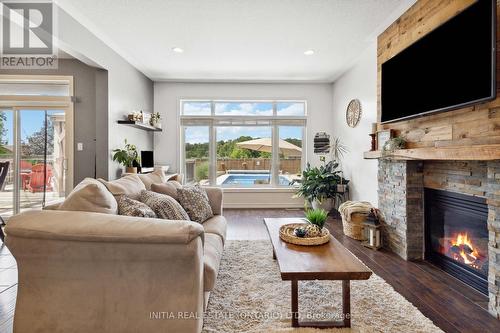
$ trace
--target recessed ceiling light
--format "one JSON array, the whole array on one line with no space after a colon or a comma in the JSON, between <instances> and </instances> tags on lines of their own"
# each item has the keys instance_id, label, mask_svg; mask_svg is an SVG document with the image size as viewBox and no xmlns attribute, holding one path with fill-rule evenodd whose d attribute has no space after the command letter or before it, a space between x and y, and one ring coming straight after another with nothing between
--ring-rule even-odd
<instances>
[{"instance_id":1,"label":"recessed ceiling light","mask_svg":"<svg viewBox=\"0 0 500 333\"><path fill-rule=\"evenodd\" d=\"M185 51L181 48L179 47L176 47L172 48L172 51L176 53L182 53Z\"/></svg>"},{"instance_id":2,"label":"recessed ceiling light","mask_svg":"<svg viewBox=\"0 0 500 333\"><path fill-rule=\"evenodd\" d=\"M312 55L315 53L314 50L310 49L305 51L304 50L304 55L309 55L307 56Z\"/></svg>"}]
</instances>

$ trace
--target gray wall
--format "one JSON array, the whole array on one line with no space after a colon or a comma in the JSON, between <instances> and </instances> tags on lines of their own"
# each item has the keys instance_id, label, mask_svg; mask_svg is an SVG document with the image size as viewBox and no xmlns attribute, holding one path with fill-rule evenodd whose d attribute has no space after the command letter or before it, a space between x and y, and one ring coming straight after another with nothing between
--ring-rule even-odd
<instances>
[{"instance_id":1,"label":"gray wall","mask_svg":"<svg viewBox=\"0 0 500 333\"><path fill-rule=\"evenodd\" d=\"M74 95L76 99L74 107L74 186L85 177L102 177L107 178L108 160L108 146L107 142L108 134L108 102L107 89L108 73L104 70L89 66L75 59L59 59L58 70L38 70L35 72L28 70L2 70L0 74L61 75L73 76L74 80ZM84 147L83 151L77 151L76 146L78 142L82 142ZM96 161L100 161L99 162L96 168Z\"/></svg>"},{"instance_id":2,"label":"gray wall","mask_svg":"<svg viewBox=\"0 0 500 333\"><path fill-rule=\"evenodd\" d=\"M111 160L111 150L123 146L125 139L137 146L139 150L153 150L153 133L117 124L117 120L124 119L126 115L132 111L141 110L148 112L153 112L153 82L95 35L77 21L63 9L58 8L58 27L56 37L60 49L78 59L84 62L106 70L108 74L107 81L107 92L108 98L106 122L97 121L98 130L97 136L98 140L96 148L99 155L97 162L98 176L110 179L118 178L121 174L123 169L119 164ZM101 135L105 126L107 127L107 133L106 140L102 140ZM98 94L103 94L104 90L99 89ZM105 105L99 105L98 109L103 109ZM104 176L104 169L108 170Z\"/></svg>"}]
</instances>

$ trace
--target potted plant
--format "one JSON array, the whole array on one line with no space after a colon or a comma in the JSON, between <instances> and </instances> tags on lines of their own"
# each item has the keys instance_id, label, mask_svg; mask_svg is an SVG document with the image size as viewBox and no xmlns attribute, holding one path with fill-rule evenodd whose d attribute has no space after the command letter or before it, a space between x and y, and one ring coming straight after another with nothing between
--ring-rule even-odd
<instances>
[{"instance_id":1,"label":"potted plant","mask_svg":"<svg viewBox=\"0 0 500 333\"><path fill-rule=\"evenodd\" d=\"M304 237L317 237L321 235L324 226L328 216L328 212L322 209L311 209L306 211L305 216L306 214L307 226L298 228L294 230L295 236L303 238Z\"/></svg>"},{"instance_id":2,"label":"potted plant","mask_svg":"<svg viewBox=\"0 0 500 333\"><path fill-rule=\"evenodd\" d=\"M308 237L317 237L321 235L324 226L328 216L328 212L323 209L315 209L306 211L306 218L309 224L306 228Z\"/></svg>"},{"instance_id":3,"label":"potted plant","mask_svg":"<svg viewBox=\"0 0 500 333\"><path fill-rule=\"evenodd\" d=\"M125 140L125 145L123 149L113 149L113 161L116 161L126 167L126 173L137 173L137 167L134 167L134 162L138 165L140 160L139 158L137 148L135 145L127 143L127 140Z\"/></svg>"},{"instance_id":4,"label":"potted plant","mask_svg":"<svg viewBox=\"0 0 500 333\"><path fill-rule=\"evenodd\" d=\"M340 195L338 188L339 184L346 184L349 182L341 176L341 171L338 169L339 163L335 161L331 161L319 167L313 167L308 163L306 168L302 174L302 179L299 187L296 193L295 197L302 197L315 209L321 208L329 212L333 207L334 203L333 199Z\"/></svg>"},{"instance_id":5,"label":"potted plant","mask_svg":"<svg viewBox=\"0 0 500 333\"><path fill-rule=\"evenodd\" d=\"M391 154L396 150L401 149L405 149L406 145L406 139L401 136L397 136L387 141L382 148L382 154L383 156L387 156Z\"/></svg>"}]
</instances>

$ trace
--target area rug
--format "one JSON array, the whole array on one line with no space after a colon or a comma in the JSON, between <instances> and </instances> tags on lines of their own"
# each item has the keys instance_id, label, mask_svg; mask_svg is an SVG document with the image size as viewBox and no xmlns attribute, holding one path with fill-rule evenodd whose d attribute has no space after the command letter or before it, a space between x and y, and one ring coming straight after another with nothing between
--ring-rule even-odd
<instances>
[{"instance_id":1,"label":"area rug","mask_svg":"<svg viewBox=\"0 0 500 333\"><path fill-rule=\"evenodd\" d=\"M227 241L215 289L212 291L204 321L203 332L295 332L299 333L316 332L442 332L414 306L377 275L373 274L368 281L351 281L351 329L317 329L305 328L295 329L291 328L290 313L291 309L290 298L290 282L281 280L277 263L272 257L272 249L270 241ZM301 318L320 319L337 319L341 314L341 281L304 281L299 283L299 309Z\"/></svg>"}]
</instances>

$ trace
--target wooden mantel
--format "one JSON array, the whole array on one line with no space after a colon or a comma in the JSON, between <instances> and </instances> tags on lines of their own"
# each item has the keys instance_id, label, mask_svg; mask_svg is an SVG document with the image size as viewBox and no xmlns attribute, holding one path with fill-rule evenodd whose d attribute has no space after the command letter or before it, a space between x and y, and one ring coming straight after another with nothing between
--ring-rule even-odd
<instances>
[{"instance_id":1,"label":"wooden mantel","mask_svg":"<svg viewBox=\"0 0 500 333\"><path fill-rule=\"evenodd\" d=\"M425 148L403 149L384 154L380 151L372 151L364 153L364 159L370 159L387 158L401 160L500 160L500 144L493 144L489 145L459 146L437 148L433 147Z\"/></svg>"},{"instance_id":2,"label":"wooden mantel","mask_svg":"<svg viewBox=\"0 0 500 333\"><path fill-rule=\"evenodd\" d=\"M364 152L364 158L376 158L387 157L396 159L447 160L489 160L500 159L500 82L500 22L500 0L497 4L497 98L490 102L478 104L456 110L388 124L378 124L378 130L392 129L395 135L405 137L408 149L400 150L383 156L380 152ZM378 36L377 47L377 111L379 123L381 118L380 101L381 65L385 62L440 25L461 12L476 1L472 0L456 0L452 1L432 0L422 0L417 2L397 20Z\"/></svg>"}]
</instances>

